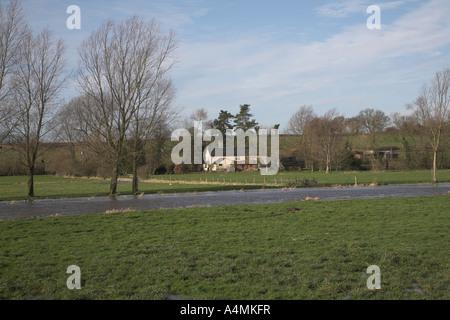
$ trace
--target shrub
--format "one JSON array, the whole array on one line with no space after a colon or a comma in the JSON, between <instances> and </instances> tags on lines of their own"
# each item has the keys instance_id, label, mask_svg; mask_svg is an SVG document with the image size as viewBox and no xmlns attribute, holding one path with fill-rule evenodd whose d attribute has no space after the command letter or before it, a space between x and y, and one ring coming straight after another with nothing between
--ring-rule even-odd
<instances>
[{"instance_id":1,"label":"shrub","mask_svg":"<svg viewBox=\"0 0 450 320\"><path fill-rule=\"evenodd\" d=\"M173 169L173 173L176 174L183 174L185 171L185 165L183 164L177 164L179 165L175 165Z\"/></svg>"},{"instance_id":2,"label":"shrub","mask_svg":"<svg viewBox=\"0 0 450 320\"><path fill-rule=\"evenodd\" d=\"M287 183L285 185L286 188L294 188L301 187L299 188L311 187L315 187L319 185L315 178L309 179L305 178L301 178L299 179L297 178L292 181L291 180Z\"/></svg>"}]
</instances>

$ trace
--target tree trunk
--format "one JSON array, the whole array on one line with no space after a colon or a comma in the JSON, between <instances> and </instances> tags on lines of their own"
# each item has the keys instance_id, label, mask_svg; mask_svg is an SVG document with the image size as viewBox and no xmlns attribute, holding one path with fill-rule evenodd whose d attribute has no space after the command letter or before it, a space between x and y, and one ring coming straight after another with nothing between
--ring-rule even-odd
<instances>
[{"instance_id":1,"label":"tree trunk","mask_svg":"<svg viewBox=\"0 0 450 320\"><path fill-rule=\"evenodd\" d=\"M34 197L34 169L32 166L30 169L29 167L28 178L28 198L30 199Z\"/></svg>"},{"instance_id":2,"label":"tree trunk","mask_svg":"<svg viewBox=\"0 0 450 320\"><path fill-rule=\"evenodd\" d=\"M118 164L116 164L113 169L112 174L111 182L110 187L110 196L115 196L117 192L118 173L118 170L119 172Z\"/></svg>"},{"instance_id":3,"label":"tree trunk","mask_svg":"<svg viewBox=\"0 0 450 320\"><path fill-rule=\"evenodd\" d=\"M326 159L326 174L329 174L330 172L330 162L331 164L330 156L331 155L327 154Z\"/></svg>"},{"instance_id":4,"label":"tree trunk","mask_svg":"<svg viewBox=\"0 0 450 320\"><path fill-rule=\"evenodd\" d=\"M132 161L132 191L133 193L137 193L139 191L138 186L138 182L137 167L137 163L136 156L134 153Z\"/></svg>"},{"instance_id":5,"label":"tree trunk","mask_svg":"<svg viewBox=\"0 0 450 320\"><path fill-rule=\"evenodd\" d=\"M433 165L433 179L434 183L437 183L437 151L435 148L434 152Z\"/></svg>"},{"instance_id":6,"label":"tree trunk","mask_svg":"<svg viewBox=\"0 0 450 320\"><path fill-rule=\"evenodd\" d=\"M74 143L73 143L69 141L69 150L71 157L72 162L74 163L76 159L76 156L75 147Z\"/></svg>"}]
</instances>

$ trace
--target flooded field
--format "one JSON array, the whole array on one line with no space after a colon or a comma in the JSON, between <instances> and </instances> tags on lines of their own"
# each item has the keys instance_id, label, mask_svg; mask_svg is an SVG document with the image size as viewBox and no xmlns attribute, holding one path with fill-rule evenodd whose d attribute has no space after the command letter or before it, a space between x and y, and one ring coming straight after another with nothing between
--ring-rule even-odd
<instances>
[{"instance_id":1,"label":"flooded field","mask_svg":"<svg viewBox=\"0 0 450 320\"><path fill-rule=\"evenodd\" d=\"M244 204L280 203L304 199L310 197L322 200L374 198L391 197L434 196L448 194L450 190L450 183L434 185L406 185L347 188L302 188L290 190L271 189L240 191L212 192L204 192L184 194L151 195L135 196L119 196L114 199L107 197L101 197L39 200L31 201L6 201L0 202L0 219L57 215L72 215L111 211L116 210L139 210L179 208L198 206L220 206Z\"/></svg>"}]
</instances>

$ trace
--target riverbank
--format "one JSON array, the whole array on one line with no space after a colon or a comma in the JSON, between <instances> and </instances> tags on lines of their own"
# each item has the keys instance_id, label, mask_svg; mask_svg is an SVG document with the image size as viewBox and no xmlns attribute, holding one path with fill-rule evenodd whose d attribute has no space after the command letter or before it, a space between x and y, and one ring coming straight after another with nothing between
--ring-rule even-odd
<instances>
[{"instance_id":1,"label":"riverbank","mask_svg":"<svg viewBox=\"0 0 450 320\"><path fill-rule=\"evenodd\" d=\"M175 297L182 299L237 299L316 300L325 299L450 300L448 272L449 261L447 244L450 240L448 212L450 196L327 201L299 201L284 203L125 212L24 219L0 221L0 299L167 299ZM69 290L65 284L69 275L66 271L71 264L81 268L81 290ZM368 277L367 268L372 265L380 266L381 273L381 290L368 290L366 284Z\"/></svg>"},{"instance_id":2,"label":"riverbank","mask_svg":"<svg viewBox=\"0 0 450 320\"><path fill-rule=\"evenodd\" d=\"M267 188L295 188L318 187L378 186L383 185L416 184L432 184L431 172L427 170L413 170L409 171L391 171L369 172L364 171L334 172L328 175L320 172L296 171L281 172L273 176L262 176L259 172L247 173L229 173L225 174L211 173L153 176L140 182L138 195L162 193L166 194L177 193L188 193L210 191L248 190ZM85 178L45 176L35 176L35 199L48 199L86 197L95 197L108 195L109 189L109 180L95 177ZM27 176L20 176L8 177L2 176L0 180L0 201L8 201L27 200ZM119 195L132 195L130 178L121 178L117 189ZM439 183L450 182L450 169L445 170L439 170Z\"/></svg>"},{"instance_id":3,"label":"riverbank","mask_svg":"<svg viewBox=\"0 0 450 320\"><path fill-rule=\"evenodd\" d=\"M47 216L54 215L73 215L116 211L123 212L154 209L168 209L192 207L212 207L245 204L277 203L318 199L322 200L351 199L365 199L399 197L432 196L441 196L448 195L450 190L450 184L439 184L435 185L398 185L371 187L307 188L294 188L246 190L238 190L229 191L155 194L147 195L123 195L112 198L107 196L52 199L5 201L0 201L0 219L10 219Z\"/></svg>"}]
</instances>

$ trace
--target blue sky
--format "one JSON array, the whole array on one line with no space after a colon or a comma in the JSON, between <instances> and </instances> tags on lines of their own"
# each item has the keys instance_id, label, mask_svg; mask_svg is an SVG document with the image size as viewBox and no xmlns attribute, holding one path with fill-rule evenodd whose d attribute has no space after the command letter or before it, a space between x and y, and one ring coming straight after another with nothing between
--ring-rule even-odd
<instances>
[{"instance_id":1,"label":"blue sky","mask_svg":"<svg viewBox=\"0 0 450 320\"><path fill-rule=\"evenodd\" d=\"M375 1L353 0L328 1L250 0L228 0L214 1L198 0L111 1L21 0L29 22L36 33L47 26L66 41L68 65L75 69L77 65L77 46L107 18L122 20L134 14L150 19L155 17L166 30L175 29L180 43L177 53L179 61L171 72L177 91L176 106L183 107L185 116L198 108L205 108L210 118L216 118L221 108L236 114L240 104L249 104L256 119L261 125L268 126L280 123L283 130L292 114L303 104L312 105L319 115L334 107L347 117L353 116L366 107L386 111L406 113L405 105L416 98L422 85L431 80L435 72L450 66L450 0L393 0ZM81 30L66 29L67 7L74 4L81 8ZM381 30L369 30L365 24L370 15L365 11L369 5L379 5L381 9ZM69 99L74 95L75 84L70 84L64 95ZM4 6L8 1L0 0Z\"/></svg>"}]
</instances>

